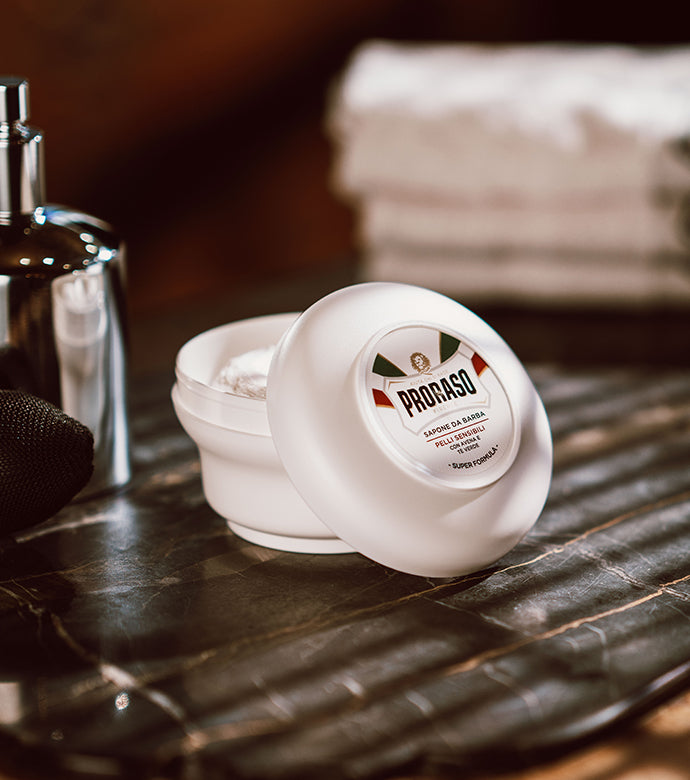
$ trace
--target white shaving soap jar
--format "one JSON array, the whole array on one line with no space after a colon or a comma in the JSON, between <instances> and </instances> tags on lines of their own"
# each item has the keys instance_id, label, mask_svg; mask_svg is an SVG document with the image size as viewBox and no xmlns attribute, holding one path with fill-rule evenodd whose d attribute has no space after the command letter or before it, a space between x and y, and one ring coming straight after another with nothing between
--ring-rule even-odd
<instances>
[{"instance_id":1,"label":"white shaving soap jar","mask_svg":"<svg viewBox=\"0 0 690 780\"><path fill-rule=\"evenodd\" d=\"M490 326L456 301L424 288L392 283L367 283L344 288L321 299L302 314L284 314L239 321L202 333L184 345L178 354L172 398L180 422L199 448L204 495L234 533L251 542L291 552L333 553L357 551L386 566L417 575L436 577L456 576L488 566L510 550L535 523L543 507L551 480L552 448L549 424L541 401L521 362Z\"/></svg>"}]
</instances>

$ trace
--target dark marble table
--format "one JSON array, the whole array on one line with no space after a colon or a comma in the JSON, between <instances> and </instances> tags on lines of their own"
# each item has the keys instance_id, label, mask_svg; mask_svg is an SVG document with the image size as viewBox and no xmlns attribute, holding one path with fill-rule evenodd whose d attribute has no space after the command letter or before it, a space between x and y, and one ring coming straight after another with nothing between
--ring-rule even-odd
<instances>
[{"instance_id":1,"label":"dark marble table","mask_svg":"<svg viewBox=\"0 0 690 780\"><path fill-rule=\"evenodd\" d=\"M4 542L0 566L0 770L40 778L324 778L378 778L417 773L453 777L530 765L604 735L608 729L649 710L690 684L690 370L610 367L566 369L533 364L530 369L547 406L555 440L556 469L548 503L539 522L518 547L489 570L445 581L414 577L381 567L359 555L316 556L282 553L250 545L233 536L203 500L196 449L178 425L169 400L171 370L133 380L132 392L135 479L119 493L69 505L51 520Z\"/></svg>"}]
</instances>

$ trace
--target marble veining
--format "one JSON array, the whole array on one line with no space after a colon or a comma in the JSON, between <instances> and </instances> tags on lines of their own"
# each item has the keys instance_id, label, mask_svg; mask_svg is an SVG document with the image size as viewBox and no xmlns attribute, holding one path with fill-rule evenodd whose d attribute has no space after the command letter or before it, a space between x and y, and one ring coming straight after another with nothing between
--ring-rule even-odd
<instances>
[{"instance_id":1,"label":"marble veining","mask_svg":"<svg viewBox=\"0 0 690 780\"><path fill-rule=\"evenodd\" d=\"M71 504L49 521L0 543L0 770L20 766L41 778L61 771L69 777L176 778L377 778L409 772L470 772L521 766L602 734L610 725L639 714L685 686L690 679L690 578L687 555L690 539L690 375L681 371L571 371L537 367L533 371L553 423L557 467L548 503L537 525L515 549L487 571L447 580L432 580L391 571L358 555L297 555L256 547L233 536L203 498L196 450L176 421L168 400L169 376L133 385L134 480L123 491Z\"/></svg>"}]
</instances>

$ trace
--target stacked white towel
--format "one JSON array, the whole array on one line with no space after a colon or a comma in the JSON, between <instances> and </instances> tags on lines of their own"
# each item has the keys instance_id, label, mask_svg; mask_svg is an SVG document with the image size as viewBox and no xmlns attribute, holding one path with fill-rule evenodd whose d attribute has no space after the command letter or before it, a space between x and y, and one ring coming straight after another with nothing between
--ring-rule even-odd
<instances>
[{"instance_id":1,"label":"stacked white towel","mask_svg":"<svg viewBox=\"0 0 690 780\"><path fill-rule=\"evenodd\" d=\"M410 281L474 300L591 304L690 303L690 216L686 216L690 192L690 52L690 48L643 51L627 47L434 45L418 46L371 42L357 50L334 94L329 123L336 147L335 182L338 191L355 203L358 212L366 278Z\"/></svg>"}]
</instances>

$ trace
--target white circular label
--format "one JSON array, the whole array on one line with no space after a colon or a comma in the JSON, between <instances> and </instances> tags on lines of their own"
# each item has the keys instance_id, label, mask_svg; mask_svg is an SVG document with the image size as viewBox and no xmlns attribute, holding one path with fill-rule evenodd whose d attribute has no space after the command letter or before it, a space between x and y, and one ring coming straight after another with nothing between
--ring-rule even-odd
<instances>
[{"instance_id":1,"label":"white circular label","mask_svg":"<svg viewBox=\"0 0 690 780\"><path fill-rule=\"evenodd\" d=\"M415 468L443 482L465 487L479 487L494 481L506 471L514 458L517 445L516 428L512 410L505 390L492 369L478 352L460 337L428 326L412 325L396 328L379 338L365 357L366 402L386 439Z\"/></svg>"}]
</instances>

